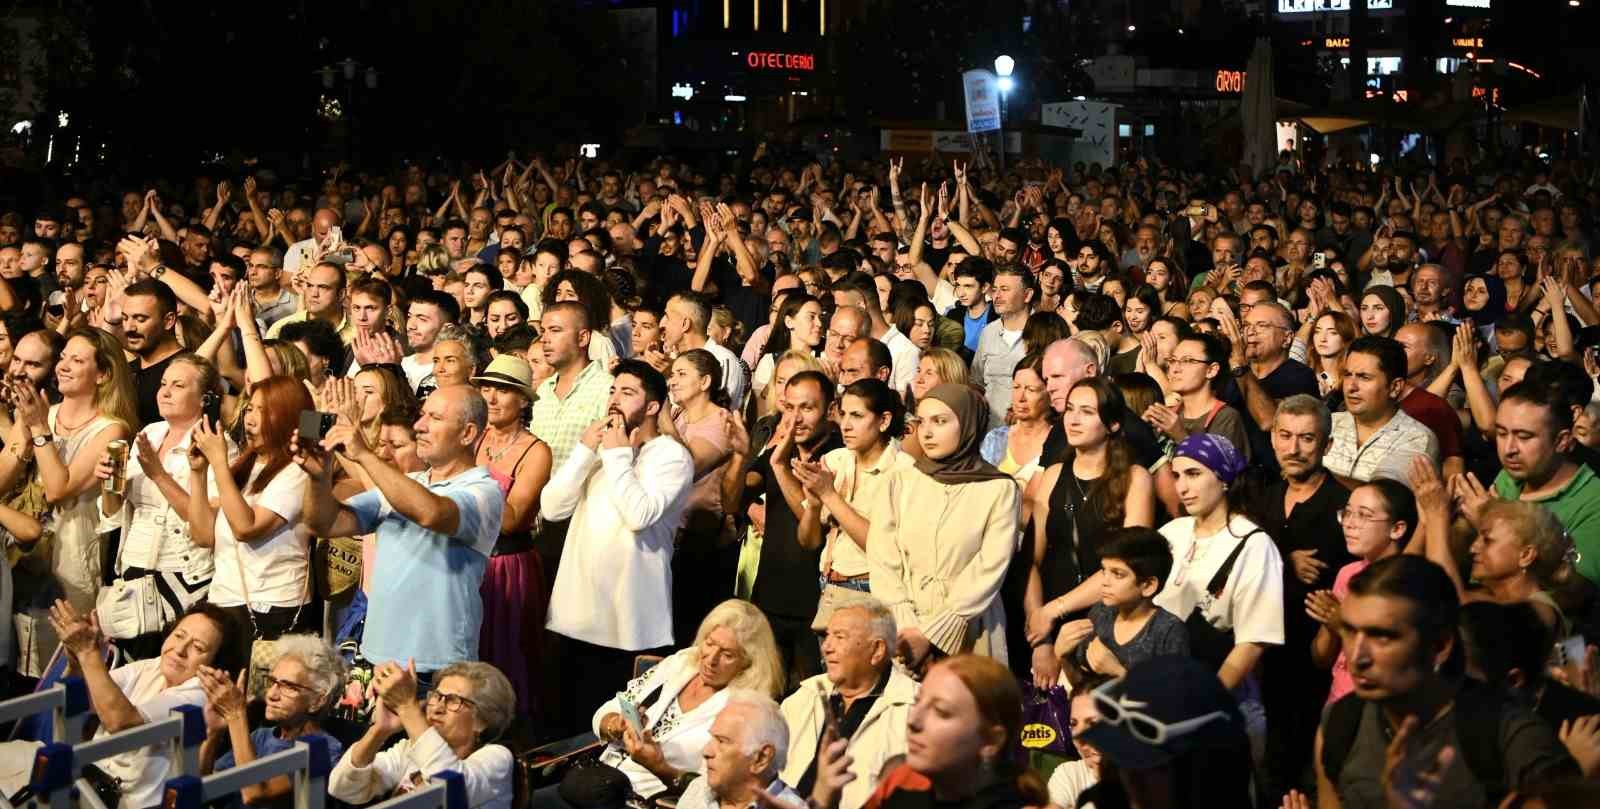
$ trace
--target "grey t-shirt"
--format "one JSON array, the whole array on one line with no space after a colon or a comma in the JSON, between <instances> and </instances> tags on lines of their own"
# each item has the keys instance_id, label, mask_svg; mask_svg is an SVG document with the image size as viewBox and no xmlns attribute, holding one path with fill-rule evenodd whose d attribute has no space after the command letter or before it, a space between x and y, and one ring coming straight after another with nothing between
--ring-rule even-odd
<instances>
[{"instance_id":1,"label":"grey t-shirt","mask_svg":"<svg viewBox=\"0 0 1600 809\"><path fill-rule=\"evenodd\" d=\"M1225 404L1211 419L1208 427L1206 417L1194 418L1182 418L1183 425L1189 433L1206 432L1226 438L1245 458L1248 463L1251 459L1251 449L1243 418L1237 410Z\"/></svg>"},{"instance_id":2,"label":"grey t-shirt","mask_svg":"<svg viewBox=\"0 0 1600 809\"><path fill-rule=\"evenodd\" d=\"M1156 656L1169 655L1189 656L1189 647L1186 628L1183 622L1167 610L1157 607L1155 612L1135 636L1128 643L1120 644L1116 641L1114 628L1116 609L1096 602L1089 610L1089 615L1096 637L1116 658L1124 668L1131 668L1141 662Z\"/></svg>"},{"instance_id":3,"label":"grey t-shirt","mask_svg":"<svg viewBox=\"0 0 1600 809\"><path fill-rule=\"evenodd\" d=\"M1526 708L1508 702L1503 705L1496 748L1503 751L1503 773L1511 789L1521 791L1537 783L1581 777L1576 765L1558 739L1554 729ZM1346 761L1340 766L1336 787L1343 809L1385 809L1386 803L1381 782L1389 736L1378 705L1366 704L1359 729ZM1415 760L1432 763L1446 745L1456 750L1432 805L1454 809L1493 808L1469 765L1458 735L1454 711L1417 730Z\"/></svg>"}]
</instances>

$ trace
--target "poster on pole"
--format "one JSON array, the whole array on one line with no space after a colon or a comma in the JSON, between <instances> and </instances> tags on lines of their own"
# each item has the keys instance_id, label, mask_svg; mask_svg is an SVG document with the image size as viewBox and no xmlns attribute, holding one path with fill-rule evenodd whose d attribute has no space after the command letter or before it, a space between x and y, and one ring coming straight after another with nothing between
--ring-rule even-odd
<instances>
[{"instance_id":1,"label":"poster on pole","mask_svg":"<svg viewBox=\"0 0 1600 809\"><path fill-rule=\"evenodd\" d=\"M1001 126L1000 119L1000 101L996 75L989 70L975 69L963 72L963 80L967 125L968 132L979 133L999 130Z\"/></svg>"}]
</instances>

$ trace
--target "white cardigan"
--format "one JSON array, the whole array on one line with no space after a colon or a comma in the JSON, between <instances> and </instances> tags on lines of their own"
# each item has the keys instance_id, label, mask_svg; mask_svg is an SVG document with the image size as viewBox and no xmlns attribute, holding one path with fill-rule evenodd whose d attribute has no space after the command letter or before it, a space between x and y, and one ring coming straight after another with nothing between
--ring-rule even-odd
<instances>
[{"instance_id":1,"label":"white cardigan","mask_svg":"<svg viewBox=\"0 0 1600 809\"><path fill-rule=\"evenodd\" d=\"M697 673L697 666L692 657L694 649L685 649L674 654L628 684L623 692L637 705L641 706L649 696L659 688L660 692L649 707L642 709L642 721L661 747L665 761L677 770L701 772L703 768L702 750L710 740L710 726L727 702L727 689L720 690L690 711L681 713L677 723L663 735L655 729L668 708ZM630 778L634 793L649 798L668 789L660 779L630 758L620 744L609 744L599 760L620 770ZM602 719L612 713L621 713L618 698L613 696L596 711L592 719L592 731L599 737Z\"/></svg>"},{"instance_id":2,"label":"white cardigan","mask_svg":"<svg viewBox=\"0 0 1600 809\"><path fill-rule=\"evenodd\" d=\"M369 767L360 768L351 764L351 750L347 749L330 774L328 788L331 796L354 806L386 798L416 773L423 781L442 771L453 770L463 774L470 809L510 809L513 790L514 758L507 748L497 744L482 745L465 760L460 760L435 729L431 728L415 740L408 738L377 754Z\"/></svg>"},{"instance_id":3,"label":"white cardigan","mask_svg":"<svg viewBox=\"0 0 1600 809\"><path fill-rule=\"evenodd\" d=\"M846 751L852 760L850 770L856 777L842 789L838 809L861 809L872 794L884 765L890 758L905 754L909 711L921 686L896 666L892 670L884 691L875 701L855 733L850 738ZM803 681L797 690L782 702L781 711L789 727L790 739L787 762L779 775L785 783L798 784L817 755L824 719L823 699L834 692L833 685L823 673Z\"/></svg>"}]
</instances>

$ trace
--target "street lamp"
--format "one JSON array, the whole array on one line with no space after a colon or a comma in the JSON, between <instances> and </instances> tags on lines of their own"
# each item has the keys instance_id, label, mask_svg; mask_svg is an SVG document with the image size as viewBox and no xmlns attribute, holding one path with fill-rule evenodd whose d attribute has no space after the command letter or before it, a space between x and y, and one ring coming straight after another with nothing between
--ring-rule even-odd
<instances>
[{"instance_id":1,"label":"street lamp","mask_svg":"<svg viewBox=\"0 0 1600 809\"><path fill-rule=\"evenodd\" d=\"M1003 54L996 57L994 61L995 72L998 78L997 85L1000 92L999 167L1003 173L1006 156L1006 138L1004 128L1006 117L1008 96L1014 85L1012 77L1015 66L1014 58Z\"/></svg>"}]
</instances>

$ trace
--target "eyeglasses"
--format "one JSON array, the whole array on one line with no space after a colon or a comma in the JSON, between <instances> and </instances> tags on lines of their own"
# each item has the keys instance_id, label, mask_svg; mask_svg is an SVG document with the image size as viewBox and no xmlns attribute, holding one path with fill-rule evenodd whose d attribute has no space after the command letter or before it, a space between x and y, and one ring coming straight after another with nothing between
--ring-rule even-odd
<instances>
[{"instance_id":1,"label":"eyeglasses","mask_svg":"<svg viewBox=\"0 0 1600 809\"><path fill-rule=\"evenodd\" d=\"M1195 358L1171 356L1167 360L1169 365L1176 365L1180 366L1187 365L1193 365L1202 366L1211 364L1210 361L1203 358Z\"/></svg>"},{"instance_id":2,"label":"eyeglasses","mask_svg":"<svg viewBox=\"0 0 1600 809\"><path fill-rule=\"evenodd\" d=\"M1274 329L1281 329L1288 331L1288 327L1273 323L1246 323L1242 325L1242 331L1246 333L1253 333L1266 331Z\"/></svg>"},{"instance_id":3,"label":"eyeglasses","mask_svg":"<svg viewBox=\"0 0 1600 809\"><path fill-rule=\"evenodd\" d=\"M317 690L310 686L293 682L293 681L280 679L267 675L265 678L266 690L270 690L281 687L297 695L313 693Z\"/></svg>"},{"instance_id":4,"label":"eyeglasses","mask_svg":"<svg viewBox=\"0 0 1600 809\"><path fill-rule=\"evenodd\" d=\"M1375 522L1393 522L1392 518L1385 515L1381 515L1367 510L1357 511L1349 509L1340 509L1336 511L1336 519L1342 525L1360 526Z\"/></svg>"},{"instance_id":5,"label":"eyeglasses","mask_svg":"<svg viewBox=\"0 0 1600 809\"><path fill-rule=\"evenodd\" d=\"M476 709L477 703L471 699L457 694L445 693L434 689L427 696L427 703L430 707L437 703L442 703L446 711L452 713L460 711L465 705Z\"/></svg>"},{"instance_id":6,"label":"eyeglasses","mask_svg":"<svg viewBox=\"0 0 1600 809\"><path fill-rule=\"evenodd\" d=\"M1124 678L1120 677L1103 685L1092 693L1092 697L1100 716L1101 725L1124 725L1136 739L1151 745L1163 745L1168 739L1185 735L1215 720L1227 720L1227 713L1216 711L1197 717L1168 724L1143 713L1126 708L1119 699L1111 695L1111 690L1120 686Z\"/></svg>"}]
</instances>

